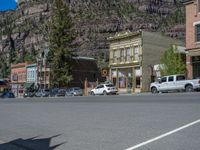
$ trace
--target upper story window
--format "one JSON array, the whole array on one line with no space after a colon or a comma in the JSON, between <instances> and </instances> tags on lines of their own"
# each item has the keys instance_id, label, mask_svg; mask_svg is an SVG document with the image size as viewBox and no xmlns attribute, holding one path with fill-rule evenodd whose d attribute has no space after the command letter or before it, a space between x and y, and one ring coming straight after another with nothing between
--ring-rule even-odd
<instances>
[{"instance_id":1,"label":"upper story window","mask_svg":"<svg viewBox=\"0 0 200 150\"><path fill-rule=\"evenodd\" d=\"M196 42L200 42L200 24L196 24L198 25L195 25L196 35Z\"/></svg>"},{"instance_id":2,"label":"upper story window","mask_svg":"<svg viewBox=\"0 0 200 150\"><path fill-rule=\"evenodd\" d=\"M120 49L120 62L124 62L124 49Z\"/></svg>"},{"instance_id":3,"label":"upper story window","mask_svg":"<svg viewBox=\"0 0 200 150\"><path fill-rule=\"evenodd\" d=\"M113 63L117 63L117 50L114 50L113 53Z\"/></svg>"},{"instance_id":4,"label":"upper story window","mask_svg":"<svg viewBox=\"0 0 200 150\"><path fill-rule=\"evenodd\" d=\"M131 52L130 48L127 48L126 51L126 62L130 62L130 58Z\"/></svg>"},{"instance_id":5,"label":"upper story window","mask_svg":"<svg viewBox=\"0 0 200 150\"><path fill-rule=\"evenodd\" d=\"M198 12L200 12L200 0L198 0Z\"/></svg>"},{"instance_id":6,"label":"upper story window","mask_svg":"<svg viewBox=\"0 0 200 150\"><path fill-rule=\"evenodd\" d=\"M134 59L135 61L139 61L139 47L138 46L134 48Z\"/></svg>"}]
</instances>

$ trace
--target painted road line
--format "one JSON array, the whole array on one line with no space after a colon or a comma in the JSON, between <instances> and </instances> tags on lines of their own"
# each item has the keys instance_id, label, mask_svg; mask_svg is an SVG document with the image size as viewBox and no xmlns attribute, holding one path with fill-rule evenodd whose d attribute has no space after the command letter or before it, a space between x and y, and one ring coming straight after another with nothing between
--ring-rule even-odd
<instances>
[{"instance_id":1,"label":"painted road line","mask_svg":"<svg viewBox=\"0 0 200 150\"><path fill-rule=\"evenodd\" d=\"M200 119L198 120L197 120L193 122L190 123L178 128L168 132L156 137L141 143L134 146L126 149L127 150L134 150L138 148L146 145L153 142L161 139L165 137L175 133L189 127L194 125L200 123Z\"/></svg>"}]
</instances>

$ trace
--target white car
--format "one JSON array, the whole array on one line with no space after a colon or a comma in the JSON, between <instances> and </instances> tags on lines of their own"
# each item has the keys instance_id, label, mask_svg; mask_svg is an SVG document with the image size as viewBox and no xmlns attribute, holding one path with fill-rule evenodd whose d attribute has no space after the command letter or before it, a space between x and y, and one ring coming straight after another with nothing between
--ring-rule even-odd
<instances>
[{"instance_id":1,"label":"white car","mask_svg":"<svg viewBox=\"0 0 200 150\"><path fill-rule=\"evenodd\" d=\"M101 84L97 85L94 89L91 90L91 95L104 95L113 94L117 94L118 91L117 91L116 87L112 84Z\"/></svg>"}]
</instances>

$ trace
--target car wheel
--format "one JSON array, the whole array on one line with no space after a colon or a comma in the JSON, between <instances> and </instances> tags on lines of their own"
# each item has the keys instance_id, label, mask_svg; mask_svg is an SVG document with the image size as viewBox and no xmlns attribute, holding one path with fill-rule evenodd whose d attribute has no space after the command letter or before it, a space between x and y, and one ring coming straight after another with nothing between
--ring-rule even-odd
<instances>
[{"instance_id":1,"label":"car wheel","mask_svg":"<svg viewBox=\"0 0 200 150\"><path fill-rule=\"evenodd\" d=\"M91 95L95 96L95 93L93 92L91 92Z\"/></svg>"},{"instance_id":2,"label":"car wheel","mask_svg":"<svg viewBox=\"0 0 200 150\"><path fill-rule=\"evenodd\" d=\"M151 91L153 94L158 93L158 91L156 87L152 87L151 90Z\"/></svg>"},{"instance_id":3,"label":"car wheel","mask_svg":"<svg viewBox=\"0 0 200 150\"><path fill-rule=\"evenodd\" d=\"M103 94L104 96L108 94L107 93L106 91L103 91Z\"/></svg>"},{"instance_id":4,"label":"car wheel","mask_svg":"<svg viewBox=\"0 0 200 150\"><path fill-rule=\"evenodd\" d=\"M193 92L194 90L192 85L187 85L185 89L186 92Z\"/></svg>"}]
</instances>

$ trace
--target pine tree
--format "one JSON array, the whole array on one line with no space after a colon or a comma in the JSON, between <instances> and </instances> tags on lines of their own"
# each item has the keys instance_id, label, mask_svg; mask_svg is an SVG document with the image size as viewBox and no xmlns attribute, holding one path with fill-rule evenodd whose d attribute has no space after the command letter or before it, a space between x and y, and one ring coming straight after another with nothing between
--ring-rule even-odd
<instances>
[{"instance_id":1,"label":"pine tree","mask_svg":"<svg viewBox=\"0 0 200 150\"><path fill-rule=\"evenodd\" d=\"M171 44L171 47L166 51L165 52L161 58L161 61L162 67L160 68L161 72L161 76L171 75L176 74L185 74L186 72L186 67L184 62L183 61L180 53L177 53L177 46L173 47Z\"/></svg>"},{"instance_id":2,"label":"pine tree","mask_svg":"<svg viewBox=\"0 0 200 150\"><path fill-rule=\"evenodd\" d=\"M58 86L58 87L62 86L66 86L72 80L71 69L71 60L73 56L72 45L72 43L75 37L74 35L73 24L72 19L70 15L70 10L67 4L62 0L54 0L52 6L52 12L51 19L49 23L49 33L50 49L48 59L50 61L51 69L51 86Z\"/></svg>"}]
</instances>

